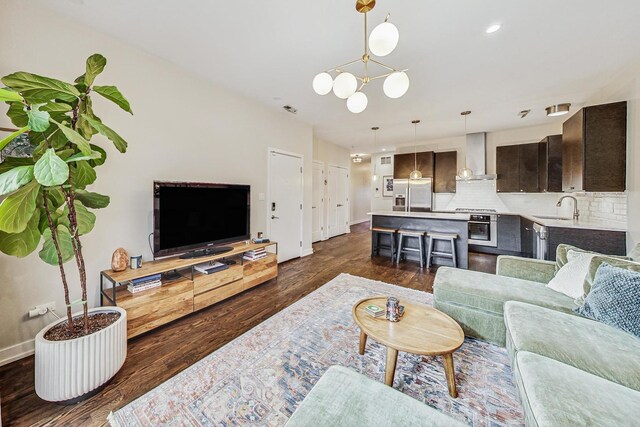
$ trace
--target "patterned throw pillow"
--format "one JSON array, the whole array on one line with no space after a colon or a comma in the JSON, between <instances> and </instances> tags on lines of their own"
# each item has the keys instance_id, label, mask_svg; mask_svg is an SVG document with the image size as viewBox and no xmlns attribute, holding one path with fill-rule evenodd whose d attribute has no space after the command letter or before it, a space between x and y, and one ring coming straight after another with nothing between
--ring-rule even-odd
<instances>
[{"instance_id":1,"label":"patterned throw pillow","mask_svg":"<svg viewBox=\"0 0 640 427\"><path fill-rule=\"evenodd\" d=\"M627 332L640 338L640 273L611 265L603 261L598 269L590 292L586 297L583 305L574 310L584 316Z\"/></svg>"},{"instance_id":2,"label":"patterned throw pillow","mask_svg":"<svg viewBox=\"0 0 640 427\"><path fill-rule=\"evenodd\" d=\"M591 259L586 276L584 278L584 282L583 286L585 295L588 295L593 285L599 267L604 263L608 263L609 265L633 271L640 272L640 263L634 262L619 258L614 258L606 256L596 256Z\"/></svg>"}]
</instances>

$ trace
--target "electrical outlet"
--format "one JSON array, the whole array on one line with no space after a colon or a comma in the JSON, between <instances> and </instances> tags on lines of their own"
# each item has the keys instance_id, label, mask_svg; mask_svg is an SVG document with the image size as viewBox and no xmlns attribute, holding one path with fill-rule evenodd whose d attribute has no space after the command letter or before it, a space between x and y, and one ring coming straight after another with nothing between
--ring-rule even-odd
<instances>
[{"instance_id":1,"label":"electrical outlet","mask_svg":"<svg viewBox=\"0 0 640 427\"><path fill-rule=\"evenodd\" d=\"M50 302L48 303L36 306L33 308L29 310L29 317L32 318L44 315L49 311L55 311L56 306L55 302Z\"/></svg>"}]
</instances>

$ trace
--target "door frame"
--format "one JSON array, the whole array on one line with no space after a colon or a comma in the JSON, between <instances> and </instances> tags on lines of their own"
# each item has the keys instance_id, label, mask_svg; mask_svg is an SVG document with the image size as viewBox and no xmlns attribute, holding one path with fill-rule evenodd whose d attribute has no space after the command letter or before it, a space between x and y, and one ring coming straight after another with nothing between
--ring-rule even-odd
<instances>
[{"instance_id":1,"label":"door frame","mask_svg":"<svg viewBox=\"0 0 640 427\"><path fill-rule=\"evenodd\" d=\"M304 198L304 155L276 148L268 147L267 154L267 173L266 222L266 228L267 236L271 239L271 187L271 174L273 169L271 157L272 153L293 157L300 159L301 167L301 182L299 194L299 202L302 207L299 211L299 218L300 238L302 243L299 248L299 255L301 258L303 254L304 236L303 221L304 217L303 212L304 206L303 202Z\"/></svg>"},{"instance_id":2,"label":"door frame","mask_svg":"<svg viewBox=\"0 0 640 427\"><path fill-rule=\"evenodd\" d=\"M328 170L332 167L346 170L347 174L346 194L346 215L347 221L345 234L350 234L350 202L351 204L350 195L350 188L351 170L350 165L347 167L340 165L332 163L328 163L327 170ZM326 233L327 239L341 235L342 234L338 234L334 236L329 236L328 224L326 228ZM327 171L327 183L328 181L329 175ZM329 216L327 210L327 218ZM328 192L327 195L328 198Z\"/></svg>"},{"instance_id":3,"label":"door frame","mask_svg":"<svg viewBox=\"0 0 640 427\"><path fill-rule=\"evenodd\" d=\"M319 165L322 172L322 176L323 178L321 184L321 200L319 208L319 219L321 227L320 236L320 241L327 240L326 226L325 221L325 202L327 187L325 183L326 181L325 166L324 162L315 160L313 162L313 166ZM313 242L313 223L312 225L312 244ZM313 190L313 181L312 183L312 192ZM312 178L313 180L313 173Z\"/></svg>"}]
</instances>

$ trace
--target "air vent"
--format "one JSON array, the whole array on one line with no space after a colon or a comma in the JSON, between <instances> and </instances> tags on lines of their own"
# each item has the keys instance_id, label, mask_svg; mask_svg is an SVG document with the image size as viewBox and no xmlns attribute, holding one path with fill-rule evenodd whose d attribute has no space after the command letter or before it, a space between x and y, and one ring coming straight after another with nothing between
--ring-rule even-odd
<instances>
[{"instance_id":1,"label":"air vent","mask_svg":"<svg viewBox=\"0 0 640 427\"><path fill-rule=\"evenodd\" d=\"M297 114L297 109L289 105L285 105L284 107L283 105L283 109L290 113L295 114Z\"/></svg>"},{"instance_id":2,"label":"air vent","mask_svg":"<svg viewBox=\"0 0 640 427\"><path fill-rule=\"evenodd\" d=\"M391 156L384 156L380 158L380 164L383 165L391 164Z\"/></svg>"}]
</instances>

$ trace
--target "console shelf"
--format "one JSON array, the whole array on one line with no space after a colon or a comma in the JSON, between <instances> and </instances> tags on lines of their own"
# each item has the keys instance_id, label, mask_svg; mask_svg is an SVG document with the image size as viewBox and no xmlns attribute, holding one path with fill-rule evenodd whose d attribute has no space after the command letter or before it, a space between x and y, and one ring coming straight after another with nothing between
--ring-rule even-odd
<instances>
[{"instance_id":1,"label":"console shelf","mask_svg":"<svg viewBox=\"0 0 640 427\"><path fill-rule=\"evenodd\" d=\"M146 263L139 269L128 269L118 272L106 270L100 273L101 305L115 305L126 310L128 319L128 338L134 337L162 325L223 300L267 281L277 277L278 268L277 261L277 242L254 244L243 243L232 245L233 250L222 254L205 256L191 259L170 258ZM165 282L159 287L133 294L127 290L127 281L156 274L176 271L180 274L180 278ZM230 265L228 269L207 275L197 272L193 266L206 262L223 260L232 258L237 264ZM242 258L245 252L275 246L275 253L269 252L266 257L255 261L247 261Z\"/></svg>"}]
</instances>

